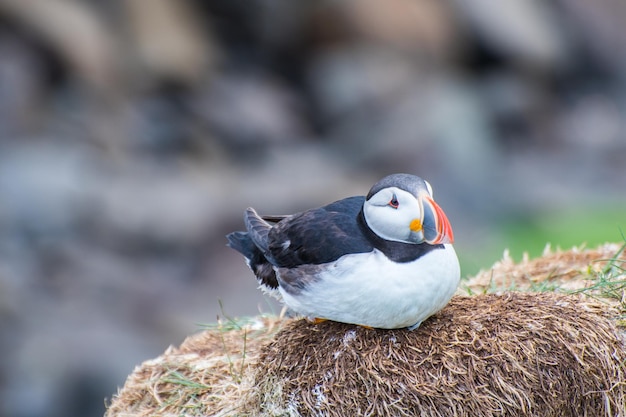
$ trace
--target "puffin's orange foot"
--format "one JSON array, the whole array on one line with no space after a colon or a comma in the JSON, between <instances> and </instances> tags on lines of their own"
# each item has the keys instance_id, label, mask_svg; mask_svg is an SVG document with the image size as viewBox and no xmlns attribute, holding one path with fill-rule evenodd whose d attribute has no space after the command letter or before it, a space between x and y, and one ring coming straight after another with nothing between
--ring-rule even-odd
<instances>
[{"instance_id":1,"label":"puffin's orange foot","mask_svg":"<svg viewBox=\"0 0 626 417\"><path fill-rule=\"evenodd\" d=\"M313 318L307 317L307 320L312 323L317 325L323 322L327 321L327 319L315 317Z\"/></svg>"}]
</instances>

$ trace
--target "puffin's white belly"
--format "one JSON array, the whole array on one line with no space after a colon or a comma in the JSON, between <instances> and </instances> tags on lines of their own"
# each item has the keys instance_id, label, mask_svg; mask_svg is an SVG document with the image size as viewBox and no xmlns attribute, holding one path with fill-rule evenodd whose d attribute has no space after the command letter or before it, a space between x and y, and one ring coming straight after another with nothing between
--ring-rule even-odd
<instances>
[{"instance_id":1,"label":"puffin's white belly","mask_svg":"<svg viewBox=\"0 0 626 417\"><path fill-rule=\"evenodd\" d=\"M346 255L334 262L321 265L316 277L312 277L301 291L290 293L280 288L281 294L286 304L292 309L305 316L319 318L380 328L399 328L417 325L446 305L456 290L460 277L460 269L457 256L451 244L445 244L444 248L431 251L413 262L397 263L390 260L381 252L376 249L369 253ZM282 271L278 270L279 278Z\"/></svg>"}]
</instances>

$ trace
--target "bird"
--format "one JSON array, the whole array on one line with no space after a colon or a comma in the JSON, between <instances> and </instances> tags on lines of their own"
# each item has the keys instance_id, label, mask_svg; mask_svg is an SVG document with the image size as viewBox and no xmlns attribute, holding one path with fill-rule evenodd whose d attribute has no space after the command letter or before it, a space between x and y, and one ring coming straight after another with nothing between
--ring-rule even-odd
<instances>
[{"instance_id":1,"label":"bird","mask_svg":"<svg viewBox=\"0 0 626 417\"><path fill-rule=\"evenodd\" d=\"M327 320L358 325L369 328L416 330L423 321L443 308L454 295L460 280L460 265L453 246L454 238L450 223L444 212L434 200L432 186L417 175L399 173L386 176L372 186L366 196L348 197L323 206L288 215L259 215L251 206L244 211L245 231L236 231L227 235L228 246L241 253L264 291L279 298L295 313L317 322Z\"/></svg>"}]
</instances>

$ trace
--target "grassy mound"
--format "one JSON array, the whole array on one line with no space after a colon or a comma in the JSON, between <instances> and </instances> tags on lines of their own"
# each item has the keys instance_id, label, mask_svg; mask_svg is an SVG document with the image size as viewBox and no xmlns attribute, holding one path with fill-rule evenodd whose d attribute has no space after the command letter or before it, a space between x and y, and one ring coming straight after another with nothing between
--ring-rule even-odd
<instances>
[{"instance_id":1,"label":"grassy mound","mask_svg":"<svg viewBox=\"0 0 626 417\"><path fill-rule=\"evenodd\" d=\"M231 416L236 415L283 416L408 415L435 416L621 416L626 415L626 350L621 318L624 312L626 282L623 249L616 245L608 245L591 251L576 250L544 254L541 258L514 263L506 259L466 282L466 291L474 295L455 297L445 309L425 322L417 331L368 329L357 326L330 322L314 324L301 320L262 318L239 322L229 321L190 337L178 348L170 348L162 356L138 366L108 407L107 416ZM558 292L518 292L540 288Z\"/></svg>"},{"instance_id":2,"label":"grassy mound","mask_svg":"<svg viewBox=\"0 0 626 417\"><path fill-rule=\"evenodd\" d=\"M316 325L301 320L287 325L261 353L259 363L262 370L256 377L257 402L253 410L267 411L266 415L345 416L348 409L352 415L495 416L555 416L614 415L615 410L624 410L626 395L626 353L610 320L611 313L596 303L556 294L507 293L503 295L492 294L454 298L442 312L424 323L420 331L376 330L329 322Z\"/></svg>"}]
</instances>

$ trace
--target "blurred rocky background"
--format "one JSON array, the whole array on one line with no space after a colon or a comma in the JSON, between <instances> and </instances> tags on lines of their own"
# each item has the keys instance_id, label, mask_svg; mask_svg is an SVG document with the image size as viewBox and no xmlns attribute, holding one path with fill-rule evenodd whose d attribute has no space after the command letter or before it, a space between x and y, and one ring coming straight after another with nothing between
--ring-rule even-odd
<instances>
[{"instance_id":1,"label":"blurred rocky background","mask_svg":"<svg viewBox=\"0 0 626 417\"><path fill-rule=\"evenodd\" d=\"M300 2L289 0L150 0L0 0L0 363L0 416L25 417L97 416L136 363L155 356L218 317L248 315L280 309L262 296L240 256L225 247L225 233L242 227L242 211L251 204L264 213L293 212L364 192L379 178L391 172L413 172L428 179L453 224L465 275L490 266L507 247L540 251L548 240L554 246L622 240L626 219L626 3L622 0L507 0L359 0Z\"/></svg>"}]
</instances>

